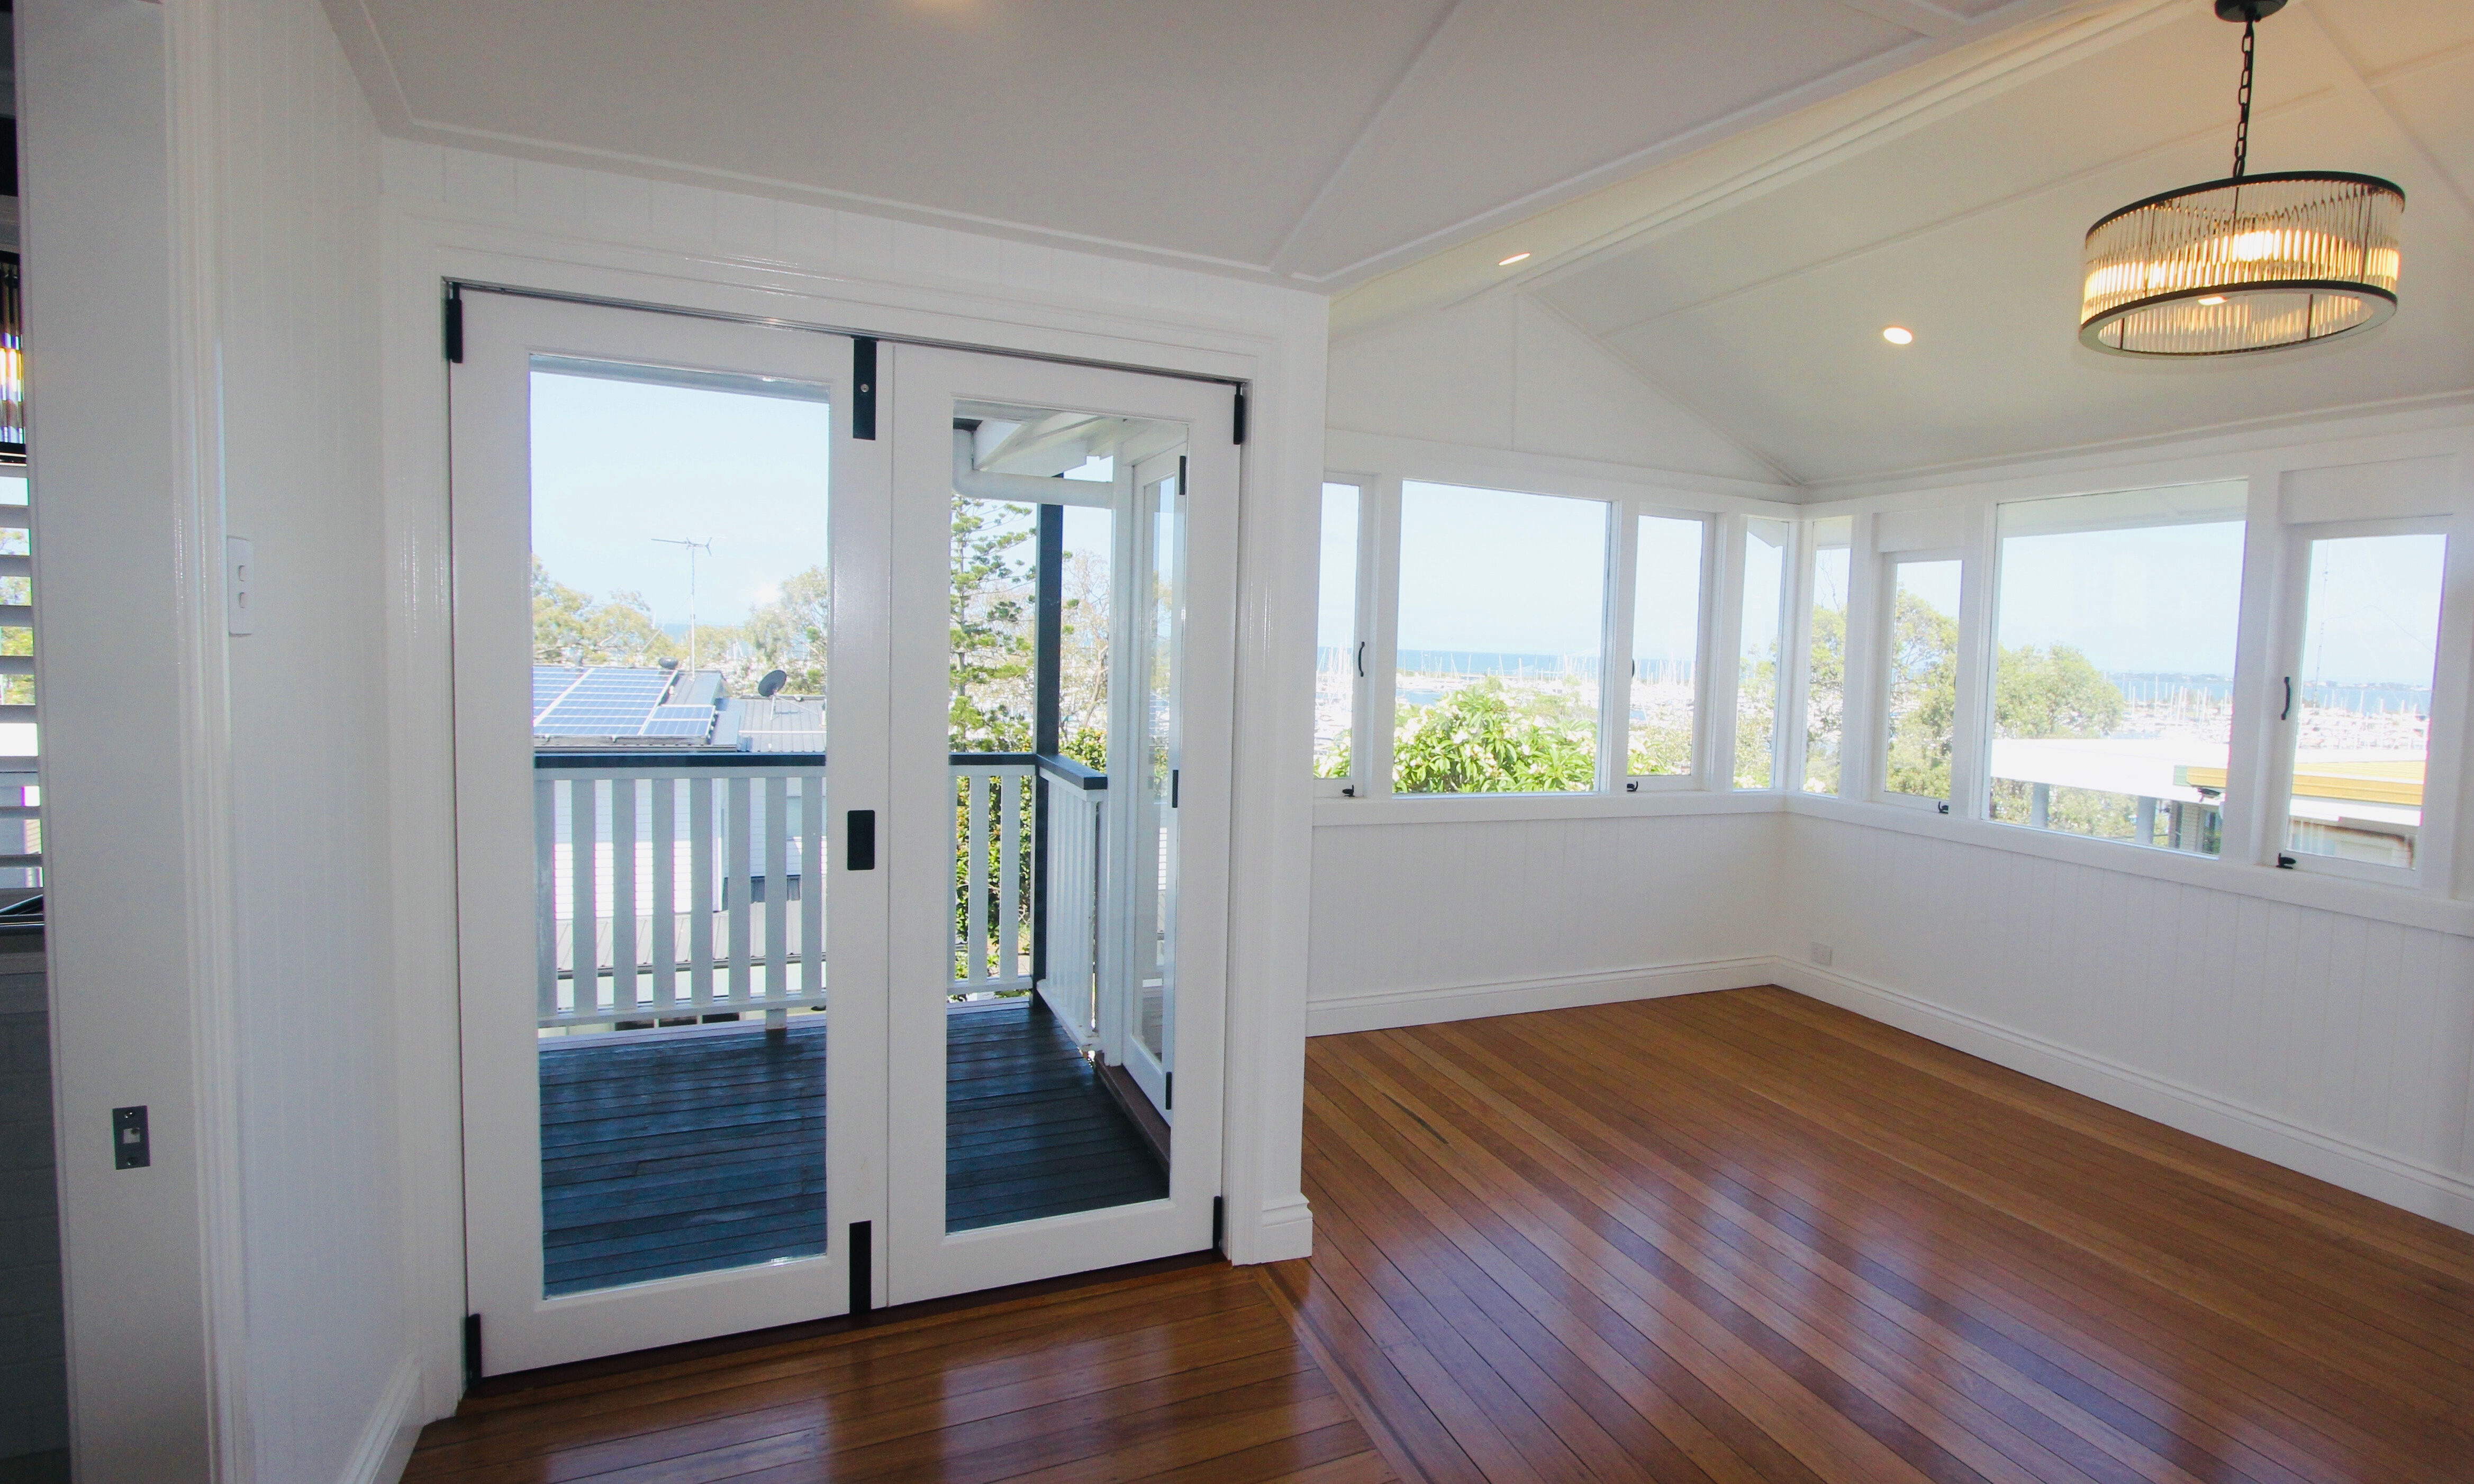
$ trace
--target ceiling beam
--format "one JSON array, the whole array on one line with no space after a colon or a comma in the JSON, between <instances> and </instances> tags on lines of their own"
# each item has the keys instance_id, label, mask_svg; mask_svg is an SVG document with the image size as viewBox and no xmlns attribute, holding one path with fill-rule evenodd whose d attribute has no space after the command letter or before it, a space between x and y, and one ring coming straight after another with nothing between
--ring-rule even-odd
<instances>
[{"instance_id":1,"label":"ceiling beam","mask_svg":"<svg viewBox=\"0 0 2474 1484\"><path fill-rule=\"evenodd\" d=\"M1922 0L1834 0L1841 8L1858 12L1926 36L1938 36L1959 29L1966 24L1968 18Z\"/></svg>"}]
</instances>

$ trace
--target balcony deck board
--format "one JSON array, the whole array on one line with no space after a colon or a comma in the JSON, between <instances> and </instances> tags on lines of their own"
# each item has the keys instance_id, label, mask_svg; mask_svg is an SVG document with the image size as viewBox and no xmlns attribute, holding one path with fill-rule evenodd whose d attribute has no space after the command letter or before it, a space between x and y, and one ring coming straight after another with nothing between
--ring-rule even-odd
<instances>
[{"instance_id":1,"label":"balcony deck board","mask_svg":"<svg viewBox=\"0 0 2474 1484\"><path fill-rule=\"evenodd\" d=\"M541 1056L546 1282L554 1295L824 1251L826 1017L801 1016L784 1037L750 1030L612 1041L581 1037L545 1042ZM1055 1018L1024 1002L950 1017L947 1052L949 1226L965 1230L1165 1197L1166 1175Z\"/></svg>"}]
</instances>

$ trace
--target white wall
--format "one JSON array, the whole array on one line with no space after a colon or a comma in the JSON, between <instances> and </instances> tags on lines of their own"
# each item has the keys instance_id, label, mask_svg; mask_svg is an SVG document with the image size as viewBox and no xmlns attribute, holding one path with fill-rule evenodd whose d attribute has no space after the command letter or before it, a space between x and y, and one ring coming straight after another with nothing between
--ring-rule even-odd
<instances>
[{"instance_id":1,"label":"white wall","mask_svg":"<svg viewBox=\"0 0 2474 1484\"><path fill-rule=\"evenodd\" d=\"M394 1094L395 983L389 939L384 539L378 389L379 143L375 119L316 0L226 0L221 9L224 433L229 530L255 540L256 632L231 640L230 682L248 1341L246 1361L254 1474L258 1481L349 1479L393 1444L408 1400L409 1352L402 1304Z\"/></svg>"},{"instance_id":2,"label":"white wall","mask_svg":"<svg viewBox=\"0 0 2474 1484\"><path fill-rule=\"evenodd\" d=\"M1815 817L1795 817L1787 840L1781 982L2217 1140L2474 1231L2474 937L1911 832ZM1833 952L1828 971L1807 962L1814 942Z\"/></svg>"},{"instance_id":3,"label":"white wall","mask_svg":"<svg viewBox=\"0 0 2474 1484\"><path fill-rule=\"evenodd\" d=\"M400 1453L412 1379L402 1322L391 1073L395 1017L388 937L382 539L377 392L377 145L375 125L323 15L310 0L205 0L171 11L131 0L35 0L23 18L28 300L36 374L32 441L54 995L77 1473L90 1484L220 1477L323 1484L377 1477ZM255 539L256 634L226 638L221 577L225 530ZM107 1111L133 1102L153 1109L154 1166L111 1169Z\"/></svg>"}]
</instances>

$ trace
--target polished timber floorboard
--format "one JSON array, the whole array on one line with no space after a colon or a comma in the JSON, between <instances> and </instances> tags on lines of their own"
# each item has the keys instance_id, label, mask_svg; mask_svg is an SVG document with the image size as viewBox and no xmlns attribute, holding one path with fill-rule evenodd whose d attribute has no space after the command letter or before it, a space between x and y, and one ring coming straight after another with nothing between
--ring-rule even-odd
<instances>
[{"instance_id":1,"label":"polished timber floorboard","mask_svg":"<svg viewBox=\"0 0 2474 1484\"><path fill-rule=\"evenodd\" d=\"M546 1283L553 1296L824 1251L825 1017L801 1016L783 1036L738 1028L641 1037L551 1039L541 1051ZM1167 1175L1056 1019L1026 1001L948 1017L948 1227L967 1230L1164 1197Z\"/></svg>"},{"instance_id":2,"label":"polished timber floorboard","mask_svg":"<svg viewBox=\"0 0 2474 1484\"><path fill-rule=\"evenodd\" d=\"M1309 1046L1305 1176L1316 1212L1316 1256L1264 1269L1197 1268L477 1400L425 1433L408 1480L1349 1480L2001 1481L2005 1484L2462 1484L2474 1478L2474 1239L1773 988L1317 1040Z\"/></svg>"},{"instance_id":3,"label":"polished timber floorboard","mask_svg":"<svg viewBox=\"0 0 2474 1484\"><path fill-rule=\"evenodd\" d=\"M2474 1238L1780 990L1760 989L1318 1040L1310 1043L1306 1162L1318 1250L1276 1280L1416 1469L1432 1480L2103 1481L2123 1484L2462 1484L2474 1478Z\"/></svg>"},{"instance_id":4,"label":"polished timber floorboard","mask_svg":"<svg viewBox=\"0 0 2474 1484\"><path fill-rule=\"evenodd\" d=\"M1380 1484L1394 1476L1256 1273L1214 1265L872 1327L467 1401L456 1417L426 1427L403 1478L410 1484L498 1484L551 1480L673 1484L890 1480L1119 1484L1153 1479L1188 1484Z\"/></svg>"}]
</instances>

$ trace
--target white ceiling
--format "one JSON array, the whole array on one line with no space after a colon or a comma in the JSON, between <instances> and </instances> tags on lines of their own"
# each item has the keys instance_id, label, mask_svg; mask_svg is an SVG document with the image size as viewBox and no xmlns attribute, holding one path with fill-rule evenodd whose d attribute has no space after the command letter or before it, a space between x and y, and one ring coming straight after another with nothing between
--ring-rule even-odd
<instances>
[{"instance_id":1,"label":"white ceiling","mask_svg":"<svg viewBox=\"0 0 2474 1484\"><path fill-rule=\"evenodd\" d=\"M2140 363L2086 351L2075 344L2079 241L2091 221L2127 201L2228 173L2240 34L2197 0L2157 5L2121 6L2131 25L2022 66L1938 117L1848 141L1819 170L1740 169L1717 205L1680 209L1698 187L1691 160L1637 178L1600 203L1578 202L1370 284L1335 306L1336 323L1356 330L1508 292L1536 299L1773 467L1805 485L1842 484L2352 408L2409 405L2474 389L2474 5L2466 0L2299 0L2261 27L2252 169L2335 168L2388 176L2407 190L2402 310L2386 327L2328 347L2186 365ZM1513 275L1492 267L1496 248L1535 238L1539 256ZM1894 323L1916 332L1904 349L1879 338Z\"/></svg>"},{"instance_id":2,"label":"white ceiling","mask_svg":"<svg viewBox=\"0 0 2474 1484\"><path fill-rule=\"evenodd\" d=\"M326 0L386 130L400 135L647 173L1338 289L1744 129L2085 0Z\"/></svg>"}]
</instances>

